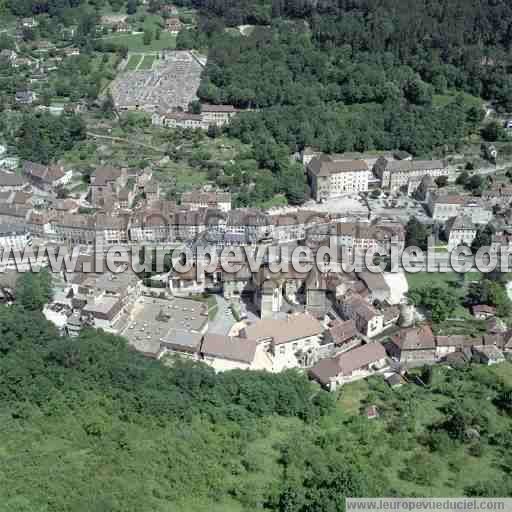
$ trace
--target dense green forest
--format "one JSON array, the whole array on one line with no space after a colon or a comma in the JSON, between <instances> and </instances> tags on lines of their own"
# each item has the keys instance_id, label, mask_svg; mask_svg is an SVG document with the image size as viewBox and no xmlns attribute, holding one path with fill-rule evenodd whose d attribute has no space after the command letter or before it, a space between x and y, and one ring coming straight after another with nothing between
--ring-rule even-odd
<instances>
[{"instance_id":1,"label":"dense green forest","mask_svg":"<svg viewBox=\"0 0 512 512\"><path fill-rule=\"evenodd\" d=\"M72 148L76 142L86 139L86 129L85 124L79 115L71 114L67 114L57 117L47 113L38 113L24 116L23 120L17 134L18 140L18 149L20 157L27 160L32 160L46 164L61 157L63 152Z\"/></svg>"},{"instance_id":2,"label":"dense green forest","mask_svg":"<svg viewBox=\"0 0 512 512\"><path fill-rule=\"evenodd\" d=\"M483 101L491 101L499 111L512 111L512 83L510 50L512 43L512 4L503 0L427 0L322 0L317 2L270 0L256 2L216 0L180 0L179 4L197 7L202 14L198 29L184 30L178 36L178 48L209 48L209 58L199 92L203 100L215 103L231 103L243 109L256 110L237 117L229 128L229 134L254 145L256 158L261 168L271 169L276 182L281 179L281 151L295 152L310 144L325 152L334 152L402 149L420 157L442 157L454 151L461 151L465 143L479 141L484 112ZM233 27L242 24L255 24L242 35Z\"/></svg>"},{"instance_id":3,"label":"dense green forest","mask_svg":"<svg viewBox=\"0 0 512 512\"><path fill-rule=\"evenodd\" d=\"M343 388L338 400L309 383L302 374L292 371L277 375L257 372L234 371L216 375L209 367L179 360L172 366L144 358L128 349L124 339L89 329L78 338L59 337L54 327L39 312L49 289L48 275L23 277L17 286L21 299L15 307L0 306L0 415L2 426L2 446L0 450L0 510L5 511L179 511L249 511L338 512L344 509L344 496L461 496L509 496L512 491L512 383L509 363L493 368L475 366L457 370L431 369L421 370L422 385L412 383L394 392L379 377ZM377 405L381 417L369 421L362 412L371 404Z\"/></svg>"}]
</instances>

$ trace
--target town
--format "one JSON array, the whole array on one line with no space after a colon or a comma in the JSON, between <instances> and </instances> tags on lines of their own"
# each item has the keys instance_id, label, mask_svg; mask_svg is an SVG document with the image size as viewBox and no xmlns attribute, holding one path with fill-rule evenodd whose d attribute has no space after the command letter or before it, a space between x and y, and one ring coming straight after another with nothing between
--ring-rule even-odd
<instances>
[{"instance_id":1,"label":"town","mask_svg":"<svg viewBox=\"0 0 512 512\"><path fill-rule=\"evenodd\" d=\"M0 3L0 406L2 426L0 509L5 511L300 512L407 509L453 504L453 508L507 508L512 484L512 2L493 0L284 1L280 0L6 0Z\"/></svg>"},{"instance_id":2,"label":"town","mask_svg":"<svg viewBox=\"0 0 512 512\"><path fill-rule=\"evenodd\" d=\"M247 264L233 275L217 268L200 278L194 270L182 273L170 269L163 274L142 277L127 267L118 272L89 273L97 251L116 246L137 247L167 245L170 252L181 243L194 247L213 243L218 250L229 247L307 246L317 252L326 237L351 251L378 249L388 254L394 241L402 252L408 242L415 239L417 226L437 227L438 250L445 255L462 245L471 247L486 234L490 223L495 227L487 242L495 248L512 243L512 231L500 213L511 188L500 181L486 191L485 199L461 190L462 173L444 161L419 161L402 152L377 154L324 154L307 147L299 157L316 202L304 207L281 209L233 208L231 192L222 190L190 190L174 201L162 198L160 183L150 167L141 169L100 166L92 172L86 193L59 199L59 195L73 180L73 170L57 164L44 165L22 160L19 171L4 169L0 175L0 245L10 258L3 258L4 273L16 273L16 255L29 248L81 247L79 267L55 275L55 298L44 308L44 315L58 327L63 335L78 336L82 329L93 327L126 337L130 346L148 357L171 363L177 356L206 363L218 371L241 369L279 372L296 367L329 390L375 374L380 374L393 386L404 384L408 369L427 364L474 362L496 365L512 354L512 334L490 300L466 306L482 333L447 334L434 325L424 305L411 299L414 292L405 273L325 272L315 266L309 273L293 272L271 273L267 264L253 274ZM229 114L223 110L213 122L229 124ZM14 293L8 286L3 288L4 301L12 301ZM325 207L332 201L339 203L335 211ZM360 208L353 212L352 203L359 203Z\"/></svg>"}]
</instances>

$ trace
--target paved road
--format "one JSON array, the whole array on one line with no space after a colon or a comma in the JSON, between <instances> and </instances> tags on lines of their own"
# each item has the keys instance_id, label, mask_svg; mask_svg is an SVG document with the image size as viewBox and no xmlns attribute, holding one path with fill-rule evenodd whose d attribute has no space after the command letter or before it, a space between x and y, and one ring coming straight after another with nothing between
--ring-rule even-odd
<instances>
[{"instance_id":1,"label":"paved road","mask_svg":"<svg viewBox=\"0 0 512 512\"><path fill-rule=\"evenodd\" d=\"M214 296L217 302L218 310L214 320L209 323L208 331L212 333L223 335L227 335L232 327L235 323L235 320L229 306L229 302L224 299L221 295L215 294Z\"/></svg>"}]
</instances>

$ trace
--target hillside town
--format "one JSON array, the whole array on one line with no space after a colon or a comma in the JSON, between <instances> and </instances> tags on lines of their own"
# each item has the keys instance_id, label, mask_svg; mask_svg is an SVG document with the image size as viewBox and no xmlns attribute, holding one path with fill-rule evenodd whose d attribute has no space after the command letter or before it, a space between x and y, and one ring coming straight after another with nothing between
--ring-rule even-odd
<instances>
[{"instance_id":1,"label":"hillside town","mask_svg":"<svg viewBox=\"0 0 512 512\"><path fill-rule=\"evenodd\" d=\"M294 0L6 0L0 3L0 408L2 427L0 505L2 511L99 512L317 512L447 510L509 510L512 485L512 6L511 0L388 0L384 1Z\"/></svg>"},{"instance_id":2,"label":"hillside town","mask_svg":"<svg viewBox=\"0 0 512 512\"><path fill-rule=\"evenodd\" d=\"M281 211L233 207L230 191L197 189L182 194L176 202L162 197L160 184L150 168L139 169L104 166L95 168L85 195L60 199L59 194L73 179L73 169L22 160L20 172L4 169L0 175L0 246L8 258L2 257L3 272L15 272L16 257L28 249L54 250L59 246L80 247L78 266L71 271L63 270L55 276L56 294L44 310L45 317L56 325L63 335L78 336L82 329L93 327L124 336L133 350L171 365L176 356L206 363L219 372L234 369L277 371L298 368L331 392L348 383L376 374L382 375L393 386L402 385L409 369L427 364L500 363L512 354L512 335L491 304L476 304L471 311L472 316L485 327L482 335L463 334L437 335L432 332L428 312L410 301L407 275L402 272L350 272L314 267L308 272L287 271L271 272L268 260L254 273L246 262L233 274L219 267L199 276L196 268L180 273L169 267L164 273L143 278L129 267L91 273L96 257L114 247L165 246L170 252L181 244L196 248L212 244L220 252L227 248L307 247L318 252L326 238L353 253L358 250L379 250L389 255L393 244L403 253L410 236L410 220L394 214L391 203L405 200L422 209L427 225L438 225L443 249L449 252L462 245L470 248L481 231L491 222L496 226L491 242L494 248L511 245L512 233L493 207L507 191L502 185L488 191L485 199L459 192L456 171L443 161L419 161L404 153L326 155L307 147L300 156L316 204ZM354 199L367 206L363 213L349 210ZM343 205L347 199L348 209L325 209L331 200ZM3 287L4 301L14 301L13 288ZM381 203L388 203L387 214L380 213ZM48 254L38 263L48 266ZM217 120L222 125L230 120L220 116Z\"/></svg>"}]
</instances>

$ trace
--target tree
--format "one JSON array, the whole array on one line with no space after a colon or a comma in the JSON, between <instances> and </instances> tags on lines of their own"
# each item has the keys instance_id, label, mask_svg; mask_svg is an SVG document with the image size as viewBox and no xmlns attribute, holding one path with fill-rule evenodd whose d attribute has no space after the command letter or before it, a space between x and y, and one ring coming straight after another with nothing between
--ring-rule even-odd
<instances>
[{"instance_id":1,"label":"tree","mask_svg":"<svg viewBox=\"0 0 512 512\"><path fill-rule=\"evenodd\" d=\"M105 117L110 118L114 117L115 111L115 104L112 96L109 90L108 92L103 102L102 101L101 109L105 116Z\"/></svg>"},{"instance_id":2,"label":"tree","mask_svg":"<svg viewBox=\"0 0 512 512\"><path fill-rule=\"evenodd\" d=\"M196 100L193 100L193 101L189 103L188 108L189 111L193 114L201 114L201 105L200 101Z\"/></svg>"},{"instance_id":3,"label":"tree","mask_svg":"<svg viewBox=\"0 0 512 512\"><path fill-rule=\"evenodd\" d=\"M479 175L473 175L466 184L465 188L470 191L475 195L481 195L485 189L486 183L485 179Z\"/></svg>"},{"instance_id":4,"label":"tree","mask_svg":"<svg viewBox=\"0 0 512 512\"><path fill-rule=\"evenodd\" d=\"M488 225L483 228L480 228L477 232L476 236L471 246L471 250L475 255L479 249L483 247L491 247L493 240L494 230L491 225Z\"/></svg>"},{"instance_id":5,"label":"tree","mask_svg":"<svg viewBox=\"0 0 512 512\"><path fill-rule=\"evenodd\" d=\"M137 0L127 0L127 4L126 11L128 15L134 15L137 11L138 4Z\"/></svg>"},{"instance_id":6,"label":"tree","mask_svg":"<svg viewBox=\"0 0 512 512\"><path fill-rule=\"evenodd\" d=\"M426 250L428 246L428 238L431 234L430 230L425 225L420 222L413 216L409 221L406 227L406 247L418 247L422 249L422 250Z\"/></svg>"},{"instance_id":7,"label":"tree","mask_svg":"<svg viewBox=\"0 0 512 512\"><path fill-rule=\"evenodd\" d=\"M48 270L44 269L37 273L27 272L22 274L18 279L16 285L16 302L20 304L26 309L30 311L41 311L46 303L50 302L52 295L52 277Z\"/></svg>"},{"instance_id":8,"label":"tree","mask_svg":"<svg viewBox=\"0 0 512 512\"><path fill-rule=\"evenodd\" d=\"M448 177L446 176L440 176L436 178L435 182L439 188L443 188L447 186L448 182Z\"/></svg>"},{"instance_id":9,"label":"tree","mask_svg":"<svg viewBox=\"0 0 512 512\"><path fill-rule=\"evenodd\" d=\"M143 43L145 46L149 46L150 45L153 38L153 33L151 29L148 28L144 30L143 37Z\"/></svg>"},{"instance_id":10,"label":"tree","mask_svg":"<svg viewBox=\"0 0 512 512\"><path fill-rule=\"evenodd\" d=\"M470 178L469 173L465 170L460 173L459 174L456 179L456 184L464 186L466 186Z\"/></svg>"},{"instance_id":11,"label":"tree","mask_svg":"<svg viewBox=\"0 0 512 512\"><path fill-rule=\"evenodd\" d=\"M432 321L436 323L440 323L446 320L460 304L459 297L456 291L443 286L428 286L418 289L414 289L408 293L408 298L412 304L423 307L431 313Z\"/></svg>"},{"instance_id":12,"label":"tree","mask_svg":"<svg viewBox=\"0 0 512 512\"><path fill-rule=\"evenodd\" d=\"M467 298L468 303L474 305L483 304L492 306L496 308L498 316L507 317L512 312L512 304L509 298L505 285L498 281L492 281L486 278L476 283L472 283L468 291Z\"/></svg>"},{"instance_id":13,"label":"tree","mask_svg":"<svg viewBox=\"0 0 512 512\"><path fill-rule=\"evenodd\" d=\"M507 139L506 132L502 125L495 121L490 121L492 122L487 123L482 130L481 134L484 139L488 142L494 142Z\"/></svg>"}]
</instances>

